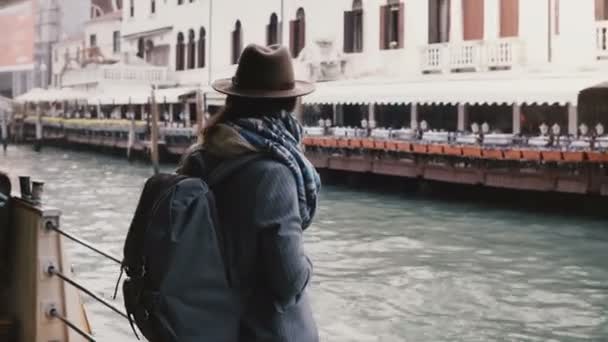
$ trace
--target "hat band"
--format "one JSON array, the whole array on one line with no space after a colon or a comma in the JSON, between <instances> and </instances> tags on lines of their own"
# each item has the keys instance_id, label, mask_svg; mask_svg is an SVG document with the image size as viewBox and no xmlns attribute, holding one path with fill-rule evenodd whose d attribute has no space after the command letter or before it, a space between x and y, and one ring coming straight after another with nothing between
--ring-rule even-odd
<instances>
[{"instance_id":1,"label":"hat band","mask_svg":"<svg viewBox=\"0 0 608 342\"><path fill-rule=\"evenodd\" d=\"M277 87L273 86L271 89L265 88L267 89L262 89L258 87L249 87L245 86L239 82L238 78L236 76L232 78L232 82L233 86L243 90L281 90L279 91L287 90L291 90L295 88L295 82L291 81L292 82L284 82Z\"/></svg>"}]
</instances>

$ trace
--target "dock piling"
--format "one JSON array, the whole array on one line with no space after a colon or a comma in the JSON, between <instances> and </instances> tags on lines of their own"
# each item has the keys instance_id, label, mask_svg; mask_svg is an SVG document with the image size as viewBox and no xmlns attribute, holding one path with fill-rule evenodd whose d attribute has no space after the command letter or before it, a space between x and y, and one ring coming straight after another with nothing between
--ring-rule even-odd
<instances>
[{"instance_id":1,"label":"dock piling","mask_svg":"<svg viewBox=\"0 0 608 342\"><path fill-rule=\"evenodd\" d=\"M36 134L35 138L36 138L34 146L34 150L37 152L41 151L42 145L43 131L42 119L42 115L41 104L37 103L35 108L36 112L36 125L35 134Z\"/></svg>"},{"instance_id":2,"label":"dock piling","mask_svg":"<svg viewBox=\"0 0 608 342\"><path fill-rule=\"evenodd\" d=\"M0 139L2 143L3 149L6 153L8 141L8 112L0 110Z\"/></svg>"},{"instance_id":3,"label":"dock piling","mask_svg":"<svg viewBox=\"0 0 608 342\"><path fill-rule=\"evenodd\" d=\"M159 110L157 102L155 96L155 91L152 87L151 96L151 120L150 149L151 159L153 166L155 175L159 173L159 153L158 149L159 131L158 123L159 117Z\"/></svg>"}]
</instances>

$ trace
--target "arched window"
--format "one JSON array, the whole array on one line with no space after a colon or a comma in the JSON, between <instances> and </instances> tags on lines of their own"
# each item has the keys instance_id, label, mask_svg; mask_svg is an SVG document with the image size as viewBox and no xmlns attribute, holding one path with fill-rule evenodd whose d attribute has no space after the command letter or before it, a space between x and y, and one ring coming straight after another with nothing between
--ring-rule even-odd
<instances>
[{"instance_id":1,"label":"arched window","mask_svg":"<svg viewBox=\"0 0 608 342\"><path fill-rule=\"evenodd\" d=\"M129 9L130 17L134 17L135 12L134 1L135 0L130 0L130 4Z\"/></svg>"},{"instance_id":2,"label":"arched window","mask_svg":"<svg viewBox=\"0 0 608 342\"><path fill-rule=\"evenodd\" d=\"M352 10L344 12L344 52L348 53L359 52L363 52L363 11L362 0L354 0L352 6Z\"/></svg>"},{"instance_id":3,"label":"arched window","mask_svg":"<svg viewBox=\"0 0 608 342\"><path fill-rule=\"evenodd\" d=\"M268 25L267 26L267 33L266 38L267 36L266 42L268 46L273 45L278 43L279 42L278 35L278 18L276 14L277 13L272 13L270 17L270 20Z\"/></svg>"},{"instance_id":4,"label":"arched window","mask_svg":"<svg viewBox=\"0 0 608 342\"><path fill-rule=\"evenodd\" d=\"M293 58L297 58L299 54L305 45L306 30L305 19L305 12L303 8L299 8L296 13L296 19L290 22L290 48Z\"/></svg>"},{"instance_id":5,"label":"arched window","mask_svg":"<svg viewBox=\"0 0 608 342\"><path fill-rule=\"evenodd\" d=\"M184 37L183 33L179 32L177 37L176 54L176 70L180 71L185 69L184 68Z\"/></svg>"},{"instance_id":6,"label":"arched window","mask_svg":"<svg viewBox=\"0 0 608 342\"><path fill-rule=\"evenodd\" d=\"M237 20L235 24L235 28L233 32L232 33L232 51L231 60L232 64L237 64L242 50L242 26L240 20Z\"/></svg>"},{"instance_id":7,"label":"arched window","mask_svg":"<svg viewBox=\"0 0 608 342\"><path fill-rule=\"evenodd\" d=\"M154 14L156 11L156 0L151 0L150 6L150 10L151 14Z\"/></svg>"},{"instance_id":8,"label":"arched window","mask_svg":"<svg viewBox=\"0 0 608 342\"><path fill-rule=\"evenodd\" d=\"M137 52L136 56L143 59L145 54L144 38L139 38L138 41L138 45Z\"/></svg>"},{"instance_id":9,"label":"arched window","mask_svg":"<svg viewBox=\"0 0 608 342\"><path fill-rule=\"evenodd\" d=\"M198 68L204 68L206 63L206 53L205 49L206 39L206 32L204 27L201 27L199 32L198 49Z\"/></svg>"},{"instance_id":10,"label":"arched window","mask_svg":"<svg viewBox=\"0 0 608 342\"><path fill-rule=\"evenodd\" d=\"M380 49L394 49L403 48L404 26L404 4L398 0L388 0L386 5L381 7L380 16L380 34L381 38L380 45Z\"/></svg>"},{"instance_id":11,"label":"arched window","mask_svg":"<svg viewBox=\"0 0 608 342\"><path fill-rule=\"evenodd\" d=\"M188 69L194 69L195 67L195 56L196 50L195 33L193 29L189 30L188 39L188 60L187 58L188 63L187 65Z\"/></svg>"}]
</instances>

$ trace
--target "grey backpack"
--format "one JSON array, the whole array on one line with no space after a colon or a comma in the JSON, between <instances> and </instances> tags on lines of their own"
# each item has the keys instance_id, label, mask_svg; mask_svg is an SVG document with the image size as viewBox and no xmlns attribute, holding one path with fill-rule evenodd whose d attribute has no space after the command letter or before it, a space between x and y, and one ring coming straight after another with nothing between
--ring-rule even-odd
<instances>
[{"instance_id":1,"label":"grey backpack","mask_svg":"<svg viewBox=\"0 0 608 342\"><path fill-rule=\"evenodd\" d=\"M240 309L236 291L232 288L225 255L225 239L218 221L214 195L210 188L258 156L251 155L221 164L211 174L207 183L204 179L173 174L161 174L152 177L146 182L125 242L123 268L128 277L123 284L124 303L131 325L135 324L146 338L152 342L161 341L192 342L207 341L228 342L237 341Z\"/></svg>"}]
</instances>

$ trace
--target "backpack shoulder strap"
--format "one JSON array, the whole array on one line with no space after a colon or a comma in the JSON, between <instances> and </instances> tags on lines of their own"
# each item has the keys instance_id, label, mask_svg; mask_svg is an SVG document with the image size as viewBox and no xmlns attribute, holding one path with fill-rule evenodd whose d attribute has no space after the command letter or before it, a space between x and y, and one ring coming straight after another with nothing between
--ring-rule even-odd
<instances>
[{"instance_id":1,"label":"backpack shoulder strap","mask_svg":"<svg viewBox=\"0 0 608 342\"><path fill-rule=\"evenodd\" d=\"M250 163L263 158L263 155L259 153L250 154L220 163L209 175L207 180L207 184L211 187L217 184L231 176L234 172Z\"/></svg>"}]
</instances>

